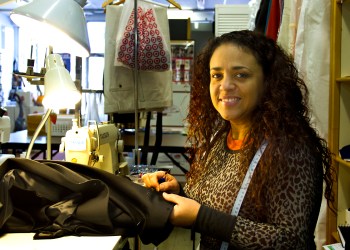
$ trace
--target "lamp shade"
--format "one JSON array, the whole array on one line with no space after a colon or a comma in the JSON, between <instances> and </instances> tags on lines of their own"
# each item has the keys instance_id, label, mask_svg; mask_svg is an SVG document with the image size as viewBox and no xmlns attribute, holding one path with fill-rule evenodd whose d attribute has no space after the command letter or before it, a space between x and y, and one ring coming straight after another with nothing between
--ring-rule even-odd
<instances>
[{"instance_id":1,"label":"lamp shade","mask_svg":"<svg viewBox=\"0 0 350 250\"><path fill-rule=\"evenodd\" d=\"M64 47L65 51L81 57L87 57L90 53L90 47L85 16L82 6L73 0L33 0L33 1L25 5L16 8L10 13L10 17L14 23L20 27L26 28L32 32L35 37L40 37L41 39L45 39L48 44L56 48L60 48Z\"/></svg>"},{"instance_id":2,"label":"lamp shade","mask_svg":"<svg viewBox=\"0 0 350 250\"><path fill-rule=\"evenodd\" d=\"M44 78L45 86L45 92L43 101L43 105L47 108L55 109L74 108L76 103L81 99L81 93L77 89L68 71L64 66L62 58L59 54L51 54L47 56L46 61L47 70Z\"/></svg>"}]
</instances>

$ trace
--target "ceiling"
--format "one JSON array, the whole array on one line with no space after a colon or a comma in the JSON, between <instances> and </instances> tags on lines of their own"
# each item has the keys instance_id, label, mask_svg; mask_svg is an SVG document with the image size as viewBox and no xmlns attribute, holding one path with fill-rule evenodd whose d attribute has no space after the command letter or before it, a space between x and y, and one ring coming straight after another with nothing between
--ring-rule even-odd
<instances>
[{"instance_id":1,"label":"ceiling","mask_svg":"<svg viewBox=\"0 0 350 250\"><path fill-rule=\"evenodd\" d=\"M191 13L185 13L185 11L179 16L179 14L174 12L172 15L168 12L169 19L173 19L190 18L192 22L212 22L214 18L214 10L216 4L248 4L251 0L176 0L174 1L182 6L182 10L189 10L194 11ZM87 0L84 8L87 20L88 21L97 21L104 20L105 16L102 6L107 0ZM0 0L0 12L7 14L13 9L19 6L28 3L34 0ZM171 11L177 9L166 0L152 0L152 1L163 4L169 6ZM86 1L84 0L74 0L80 2ZM133 0L125 0L128 1L135 1ZM115 0L116 3L119 0ZM51 1L53 0L46 0Z\"/></svg>"},{"instance_id":2,"label":"ceiling","mask_svg":"<svg viewBox=\"0 0 350 250\"><path fill-rule=\"evenodd\" d=\"M215 4L246 4L250 1L248 0L176 0L176 2L180 4L183 10L184 9L188 9L195 10L204 9L202 8L203 6L205 10L212 10L215 8ZM0 9L6 9L10 10L22 4L26 4L24 3L29 2L32 0L0 0ZM102 9L102 4L107 0L87 0L87 5L83 8L88 9ZM168 5L170 4L165 0L153 0L156 2Z\"/></svg>"},{"instance_id":3,"label":"ceiling","mask_svg":"<svg viewBox=\"0 0 350 250\"><path fill-rule=\"evenodd\" d=\"M181 5L182 9L189 9L194 10L201 9L202 5L206 10L212 10L215 8L215 4L246 4L250 1L248 0L176 0L174 1ZM106 1L104 0L87 0L87 3L86 8L101 8L102 4ZM156 2L169 5L169 3L165 0L155 0L155 2Z\"/></svg>"}]
</instances>

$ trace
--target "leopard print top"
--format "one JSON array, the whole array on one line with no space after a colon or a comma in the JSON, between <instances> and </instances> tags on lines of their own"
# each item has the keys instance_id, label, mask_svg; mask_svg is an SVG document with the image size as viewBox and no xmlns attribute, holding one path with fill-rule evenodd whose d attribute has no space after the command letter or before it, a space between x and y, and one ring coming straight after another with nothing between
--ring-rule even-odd
<instances>
[{"instance_id":1,"label":"leopard print top","mask_svg":"<svg viewBox=\"0 0 350 250\"><path fill-rule=\"evenodd\" d=\"M310 156L309 150L302 146L296 150L292 150L288 156L288 166L279 166L276 161L276 166L280 170L276 180L271 181L265 186L266 200L262 209L257 209L253 206L252 191L248 188L232 233L230 243L230 249L315 249L314 233L322 198L322 167L315 166L315 159ZM202 177L199 181L191 185L185 184L184 191L187 196L210 208L230 214L245 174L241 169L239 162L242 152L229 150L226 143L227 134L224 133L214 146L208 156ZM201 249L219 249L222 241L201 233ZM254 177L259 168L259 164L254 173L249 188L254 182ZM221 225L212 225L220 229Z\"/></svg>"}]
</instances>

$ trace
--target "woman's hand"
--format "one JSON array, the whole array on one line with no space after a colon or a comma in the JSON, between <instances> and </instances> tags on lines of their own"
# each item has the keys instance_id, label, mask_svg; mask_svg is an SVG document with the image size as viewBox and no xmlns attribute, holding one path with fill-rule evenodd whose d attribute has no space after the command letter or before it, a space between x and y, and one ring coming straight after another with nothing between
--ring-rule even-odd
<instances>
[{"instance_id":1,"label":"woman's hand","mask_svg":"<svg viewBox=\"0 0 350 250\"><path fill-rule=\"evenodd\" d=\"M171 175L164 171L156 171L158 172L145 174L141 177L146 187L153 188L157 190L158 191L163 191L165 192L179 194L180 190L180 185L176 179Z\"/></svg>"},{"instance_id":2,"label":"woman's hand","mask_svg":"<svg viewBox=\"0 0 350 250\"><path fill-rule=\"evenodd\" d=\"M170 202L175 203L175 205L172 212L170 216L170 222L175 226L185 227L189 227L193 225L195 223L198 213L200 206L200 204L194 200L187 198L174 194L163 193L163 195L164 199Z\"/></svg>"}]
</instances>

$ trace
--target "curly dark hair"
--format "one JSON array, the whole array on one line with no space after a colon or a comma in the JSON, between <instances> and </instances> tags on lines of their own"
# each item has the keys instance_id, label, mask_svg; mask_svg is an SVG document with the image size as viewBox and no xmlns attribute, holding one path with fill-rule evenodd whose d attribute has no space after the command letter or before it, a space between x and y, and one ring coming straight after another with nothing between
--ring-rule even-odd
<instances>
[{"instance_id":1,"label":"curly dark hair","mask_svg":"<svg viewBox=\"0 0 350 250\"><path fill-rule=\"evenodd\" d=\"M263 140L268 140L269 144L260 163L258 175L259 183L253 186L259 199L261 187L267 182L266 176L273 176L276 171L272 162L286 163L285 154L292 148L298 148L298 145L305 145L310 149L312 154L318 162L319 166L323 166L323 178L326 185L325 194L328 204L334 201L332 186L334 175L332 164L332 156L324 139L320 137L310 121L310 110L308 106L308 90L306 84L300 76L294 64L293 58L280 48L272 39L253 31L244 30L242 31L234 31L213 39L209 41L200 54L196 57L194 69L194 79L191 88L191 97L187 119L189 125L188 132L188 140L191 146L189 151L191 167L187 175L194 183L200 176L202 164L197 163L206 156L220 134L230 130L230 123L222 118L212 104L209 90L210 80L210 74L209 63L214 51L221 45L226 43L233 44L246 52L251 53L262 68L264 76L264 94L260 103L253 112L251 126L243 142L244 156L241 163L247 167Z\"/></svg>"}]
</instances>

